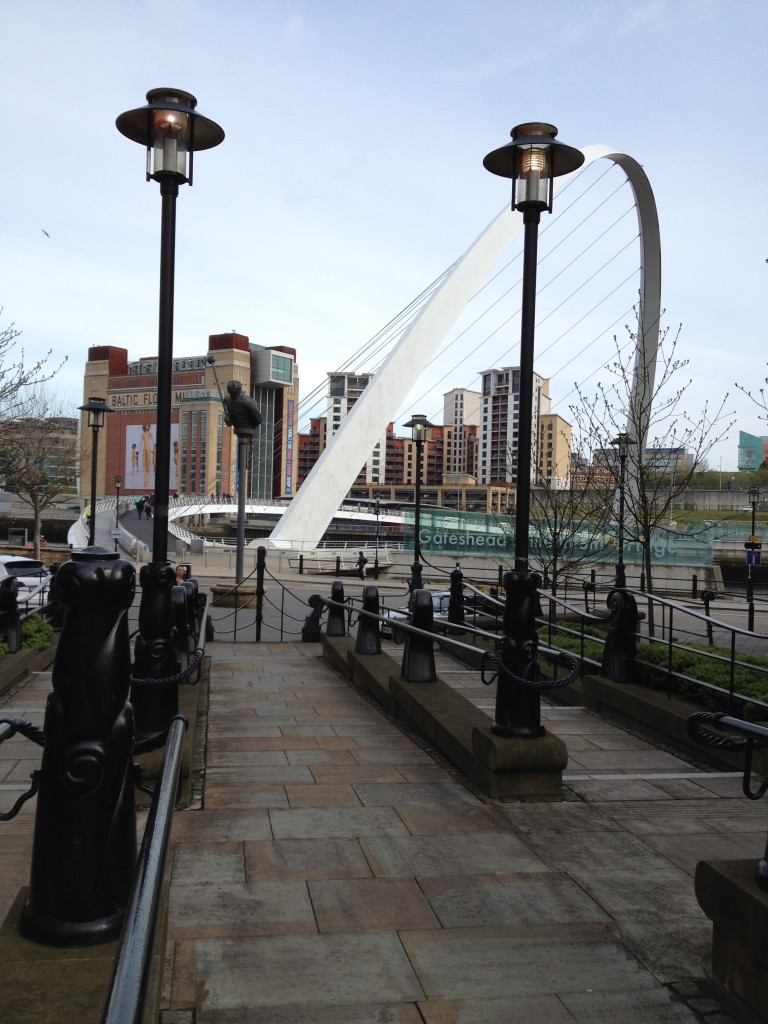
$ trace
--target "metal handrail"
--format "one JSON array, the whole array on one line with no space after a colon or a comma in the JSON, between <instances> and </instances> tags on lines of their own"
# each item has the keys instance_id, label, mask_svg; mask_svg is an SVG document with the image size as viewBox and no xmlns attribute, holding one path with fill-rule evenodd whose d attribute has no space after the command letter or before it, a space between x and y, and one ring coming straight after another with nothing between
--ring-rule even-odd
<instances>
[{"instance_id":1,"label":"metal handrail","mask_svg":"<svg viewBox=\"0 0 768 1024\"><path fill-rule=\"evenodd\" d=\"M178 715L171 720L163 760L138 859L134 882L126 913L109 994L101 1024L138 1024L142 1021L157 922L164 869L181 767L183 740L188 723L184 716Z\"/></svg>"}]
</instances>

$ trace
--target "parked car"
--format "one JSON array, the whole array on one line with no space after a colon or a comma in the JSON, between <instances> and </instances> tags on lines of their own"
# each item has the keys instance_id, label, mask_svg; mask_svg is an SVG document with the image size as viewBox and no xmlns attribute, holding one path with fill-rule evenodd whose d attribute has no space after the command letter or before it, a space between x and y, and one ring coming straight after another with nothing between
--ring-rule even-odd
<instances>
[{"instance_id":1,"label":"parked car","mask_svg":"<svg viewBox=\"0 0 768 1024\"><path fill-rule=\"evenodd\" d=\"M36 601L41 604L45 601L47 588L51 578L51 574L42 561L22 556L8 555L0 555L0 580L10 577L15 577L18 584L18 603L25 603L31 600Z\"/></svg>"}]
</instances>

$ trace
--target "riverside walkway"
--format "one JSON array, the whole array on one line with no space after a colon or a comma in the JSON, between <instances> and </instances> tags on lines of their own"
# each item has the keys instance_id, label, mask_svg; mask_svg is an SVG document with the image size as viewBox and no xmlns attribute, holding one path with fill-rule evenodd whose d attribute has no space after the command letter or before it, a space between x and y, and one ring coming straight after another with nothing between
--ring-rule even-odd
<instances>
[{"instance_id":1,"label":"riverside walkway","mask_svg":"<svg viewBox=\"0 0 768 1024\"><path fill-rule=\"evenodd\" d=\"M170 901L161 1024L608 1024L724 1023L731 1019L709 994L703 977L710 955L710 925L694 898L693 873L697 860L763 856L768 813L764 802L750 803L741 796L740 774L707 770L579 708L543 707L545 726L565 740L569 751L562 803L502 803L476 794L436 751L400 727L321 660L319 645L295 643L235 644L216 640L207 651L211 660L206 739L193 806L175 813L169 862ZM29 877L34 800L13 821L0 823L0 919ZM39 763L38 750L16 737L0 746L0 806L9 807ZM22 715L41 725L50 678L45 672L0 700L0 717ZM437 672L490 712L494 693L439 653ZM97 1022L100 1006L89 1016L62 1007L61 1024Z\"/></svg>"}]
</instances>

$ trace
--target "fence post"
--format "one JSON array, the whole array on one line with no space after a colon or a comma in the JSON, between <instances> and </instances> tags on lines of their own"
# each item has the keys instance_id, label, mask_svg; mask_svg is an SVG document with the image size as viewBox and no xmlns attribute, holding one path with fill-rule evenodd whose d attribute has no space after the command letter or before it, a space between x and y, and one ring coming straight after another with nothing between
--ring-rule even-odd
<instances>
[{"instance_id":1,"label":"fence post","mask_svg":"<svg viewBox=\"0 0 768 1024\"><path fill-rule=\"evenodd\" d=\"M45 713L45 737L36 812L29 897L21 913L20 928L32 940L53 945L91 945L110 940L118 935L130 894L136 857L136 822L132 767L134 728L131 704L127 703L131 669L127 612L135 595L135 567L115 553L93 546L75 553L56 573L57 596L68 608L54 663L52 686Z\"/></svg>"},{"instance_id":2,"label":"fence post","mask_svg":"<svg viewBox=\"0 0 768 1024\"><path fill-rule=\"evenodd\" d=\"M405 631L405 639L401 669L402 676L409 682L431 682L436 680L433 642L432 637L425 637ZM426 589L415 590L412 596L412 626L432 634L433 626L433 606L431 593Z\"/></svg>"},{"instance_id":3,"label":"fence post","mask_svg":"<svg viewBox=\"0 0 768 1024\"><path fill-rule=\"evenodd\" d=\"M358 619L358 626L355 649L357 653L365 655L381 654L380 621L361 614ZM363 610L378 615L380 611L378 588L374 585L363 586L363 600L362 604Z\"/></svg>"},{"instance_id":4,"label":"fence post","mask_svg":"<svg viewBox=\"0 0 768 1024\"><path fill-rule=\"evenodd\" d=\"M304 558L303 554L299 554L299 567L298 569L299 575L303 575L304 571Z\"/></svg>"},{"instance_id":5,"label":"fence post","mask_svg":"<svg viewBox=\"0 0 768 1024\"><path fill-rule=\"evenodd\" d=\"M335 575L337 578L341 576L341 556L337 555L335 563Z\"/></svg>"},{"instance_id":6,"label":"fence post","mask_svg":"<svg viewBox=\"0 0 768 1024\"><path fill-rule=\"evenodd\" d=\"M264 582L266 555L266 548L260 545L257 550L257 572L256 595L256 617L255 621L256 629L256 641L261 642L261 635L263 616Z\"/></svg>"},{"instance_id":7,"label":"fence post","mask_svg":"<svg viewBox=\"0 0 768 1024\"><path fill-rule=\"evenodd\" d=\"M326 631L326 636L346 636L345 608L341 607L337 607L329 604ZM331 594L331 600L338 603L340 605L344 605L344 585L340 580L336 580L332 583Z\"/></svg>"}]
</instances>

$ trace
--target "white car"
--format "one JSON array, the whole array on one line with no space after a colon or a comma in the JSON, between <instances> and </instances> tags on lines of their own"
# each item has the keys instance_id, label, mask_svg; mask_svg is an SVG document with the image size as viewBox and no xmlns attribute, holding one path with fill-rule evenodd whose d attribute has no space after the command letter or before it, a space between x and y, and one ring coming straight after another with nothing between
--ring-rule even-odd
<instances>
[{"instance_id":1,"label":"white car","mask_svg":"<svg viewBox=\"0 0 768 1024\"><path fill-rule=\"evenodd\" d=\"M42 561L22 556L8 555L0 555L0 581L8 577L16 578L18 585L18 603L24 603L30 600L34 600L41 604L44 602L51 574Z\"/></svg>"}]
</instances>

